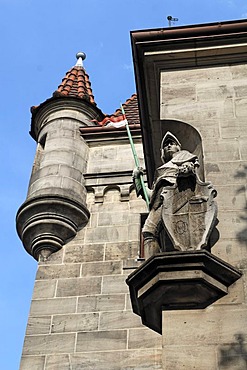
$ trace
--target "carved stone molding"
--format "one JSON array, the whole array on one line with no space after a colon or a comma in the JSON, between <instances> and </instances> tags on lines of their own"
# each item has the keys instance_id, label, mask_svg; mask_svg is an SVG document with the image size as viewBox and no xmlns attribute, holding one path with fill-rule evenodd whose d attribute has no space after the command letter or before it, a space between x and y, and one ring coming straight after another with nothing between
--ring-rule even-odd
<instances>
[{"instance_id":1,"label":"carved stone molding","mask_svg":"<svg viewBox=\"0 0 247 370\"><path fill-rule=\"evenodd\" d=\"M40 255L46 258L52 253L58 251L67 241L75 236L78 230L84 227L88 221L89 217L89 211L80 203L58 196L47 196L35 197L25 202L20 208L17 213L17 231L19 236L22 241L24 246L28 253L38 260Z\"/></svg>"}]
</instances>

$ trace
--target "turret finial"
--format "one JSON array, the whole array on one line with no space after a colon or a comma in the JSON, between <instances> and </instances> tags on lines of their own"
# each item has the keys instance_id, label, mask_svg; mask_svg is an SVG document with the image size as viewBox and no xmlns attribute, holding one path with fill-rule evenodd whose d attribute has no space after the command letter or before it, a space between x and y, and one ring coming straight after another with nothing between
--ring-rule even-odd
<instances>
[{"instance_id":1,"label":"turret finial","mask_svg":"<svg viewBox=\"0 0 247 370\"><path fill-rule=\"evenodd\" d=\"M87 59L86 58L86 54L83 52L78 52L76 55L77 61L76 66L78 66L83 67L83 60Z\"/></svg>"}]
</instances>

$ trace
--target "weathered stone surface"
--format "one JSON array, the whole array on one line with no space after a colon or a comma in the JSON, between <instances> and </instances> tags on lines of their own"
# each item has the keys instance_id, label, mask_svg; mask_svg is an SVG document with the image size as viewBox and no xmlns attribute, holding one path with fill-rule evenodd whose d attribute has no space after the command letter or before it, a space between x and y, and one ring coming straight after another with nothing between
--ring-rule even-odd
<instances>
[{"instance_id":1,"label":"weathered stone surface","mask_svg":"<svg viewBox=\"0 0 247 370\"><path fill-rule=\"evenodd\" d=\"M103 276L103 280L102 293L105 294L125 293L128 293L128 288L125 282L126 276L124 275L117 275L115 276Z\"/></svg>"},{"instance_id":2,"label":"weathered stone surface","mask_svg":"<svg viewBox=\"0 0 247 370\"><path fill-rule=\"evenodd\" d=\"M49 281L51 280L46 281L42 281L40 280L35 282L33 294L33 299L52 298L55 296L55 292L57 281L55 280Z\"/></svg>"},{"instance_id":3,"label":"weathered stone surface","mask_svg":"<svg viewBox=\"0 0 247 370\"><path fill-rule=\"evenodd\" d=\"M134 329L130 329L129 332L128 348L131 349L153 348L161 348L162 346L162 335L158 334L150 329L143 327L145 328Z\"/></svg>"},{"instance_id":4,"label":"weathered stone surface","mask_svg":"<svg viewBox=\"0 0 247 370\"><path fill-rule=\"evenodd\" d=\"M57 314L72 313L76 311L76 297L73 297L69 298L61 298L45 299L33 300L31 306L30 314L33 315L52 315Z\"/></svg>"},{"instance_id":5,"label":"weathered stone surface","mask_svg":"<svg viewBox=\"0 0 247 370\"><path fill-rule=\"evenodd\" d=\"M77 339L76 352L89 352L113 350L117 350L126 349L127 345L127 330L113 330L109 331L102 331L87 333L78 333Z\"/></svg>"},{"instance_id":6,"label":"weathered stone surface","mask_svg":"<svg viewBox=\"0 0 247 370\"><path fill-rule=\"evenodd\" d=\"M52 327L51 332L54 333L73 332L86 331L97 330L98 326L98 321L99 315L96 313L86 313L88 314L84 314L62 315L57 315L53 316L52 323Z\"/></svg>"},{"instance_id":7,"label":"weathered stone surface","mask_svg":"<svg viewBox=\"0 0 247 370\"><path fill-rule=\"evenodd\" d=\"M92 229L88 228L85 230L86 234L86 241L89 243L98 243L103 240L106 242L118 242L122 241L124 242L128 240L128 236L129 232L128 229L128 225L122 225L124 226L120 226L110 227L112 226L104 227L99 227L95 229Z\"/></svg>"},{"instance_id":8,"label":"weathered stone surface","mask_svg":"<svg viewBox=\"0 0 247 370\"><path fill-rule=\"evenodd\" d=\"M108 311L113 311L124 310L125 306L125 294L117 294L113 295L99 295L89 296L79 297L78 302L77 312L87 312Z\"/></svg>"},{"instance_id":9,"label":"weathered stone surface","mask_svg":"<svg viewBox=\"0 0 247 370\"><path fill-rule=\"evenodd\" d=\"M243 218L241 213L239 212L230 211L228 212L224 211L220 211L218 217L220 221L218 225L217 226L218 231L219 229L220 236L224 236L224 239L236 239L247 240L246 223L245 219Z\"/></svg>"},{"instance_id":10,"label":"weathered stone surface","mask_svg":"<svg viewBox=\"0 0 247 370\"><path fill-rule=\"evenodd\" d=\"M233 162L222 162L206 163L205 166L206 178L212 182L215 185L216 189L218 185L222 186L222 179L224 179L224 184L233 185L231 186L241 185L245 185L245 179L243 176L239 176L238 174L243 173L245 173L245 164L241 161L235 161L237 162L231 161Z\"/></svg>"},{"instance_id":11,"label":"weathered stone surface","mask_svg":"<svg viewBox=\"0 0 247 370\"><path fill-rule=\"evenodd\" d=\"M186 370L197 369L199 370L217 369L217 362L216 357L215 350L214 346L200 347L201 346L183 346L180 345L176 346L166 346L163 352L163 369L168 370L182 370L180 369Z\"/></svg>"},{"instance_id":12,"label":"weathered stone surface","mask_svg":"<svg viewBox=\"0 0 247 370\"><path fill-rule=\"evenodd\" d=\"M71 365L70 358L68 354L63 354L59 355L48 355L46 361L45 370L71 370Z\"/></svg>"},{"instance_id":13,"label":"weathered stone surface","mask_svg":"<svg viewBox=\"0 0 247 370\"><path fill-rule=\"evenodd\" d=\"M61 265L39 266L36 277L37 280L48 279L69 278L75 277L79 277L80 275L80 269L81 265L79 264L72 264L74 265L68 264L64 264L62 265Z\"/></svg>"},{"instance_id":14,"label":"weathered stone surface","mask_svg":"<svg viewBox=\"0 0 247 370\"><path fill-rule=\"evenodd\" d=\"M225 211L225 210L229 211L233 211L242 210L245 208L246 204L246 196L244 191L238 191L236 188L226 184L227 185L218 185L217 188L217 201L220 205L220 211Z\"/></svg>"},{"instance_id":15,"label":"weathered stone surface","mask_svg":"<svg viewBox=\"0 0 247 370\"><path fill-rule=\"evenodd\" d=\"M45 356L23 356L21 359L20 369L18 370L31 370L29 369L36 370L44 370Z\"/></svg>"},{"instance_id":16,"label":"weathered stone surface","mask_svg":"<svg viewBox=\"0 0 247 370\"><path fill-rule=\"evenodd\" d=\"M51 335L26 336L23 349L23 355L33 355L57 353L64 353L68 352L70 353L74 351L75 339L75 334L49 334Z\"/></svg>"},{"instance_id":17,"label":"weathered stone surface","mask_svg":"<svg viewBox=\"0 0 247 370\"><path fill-rule=\"evenodd\" d=\"M236 140L232 140L227 139L227 140L204 140L205 161L209 162L230 161L236 160L240 160L239 142ZM218 191L218 186L217 189Z\"/></svg>"},{"instance_id":18,"label":"weathered stone surface","mask_svg":"<svg viewBox=\"0 0 247 370\"><path fill-rule=\"evenodd\" d=\"M128 258L136 258L136 256L138 256L140 247L139 242L127 242L119 243L115 242L117 243L107 243L105 249L105 259L108 260L125 260Z\"/></svg>"},{"instance_id":19,"label":"weathered stone surface","mask_svg":"<svg viewBox=\"0 0 247 370\"><path fill-rule=\"evenodd\" d=\"M204 310L194 310L192 316L190 311L171 311L163 312L163 346L169 346L180 345L181 343L185 343L189 346L195 346L199 343L204 346L213 345L217 345L220 343L231 343L234 339L235 334L243 332L246 325L246 316L247 312L246 308L227 306L227 310L218 305L216 306L212 306Z\"/></svg>"},{"instance_id":20,"label":"weathered stone surface","mask_svg":"<svg viewBox=\"0 0 247 370\"><path fill-rule=\"evenodd\" d=\"M117 311L115 312L102 312L100 316L100 320L99 329L102 330L106 330L110 328L112 329L110 330L117 329L126 329L131 328L142 327L141 323L140 318L131 311Z\"/></svg>"},{"instance_id":21,"label":"weathered stone surface","mask_svg":"<svg viewBox=\"0 0 247 370\"><path fill-rule=\"evenodd\" d=\"M100 277L85 277L83 278L59 279L56 294L57 297L61 297L78 296L93 294L99 294L101 291L101 284L102 278Z\"/></svg>"},{"instance_id":22,"label":"weathered stone surface","mask_svg":"<svg viewBox=\"0 0 247 370\"><path fill-rule=\"evenodd\" d=\"M121 274L122 270L122 263L118 261L111 261L107 262L97 262L97 266L95 262L89 263L83 263L81 267L81 276L89 276L110 275Z\"/></svg>"},{"instance_id":23,"label":"weathered stone surface","mask_svg":"<svg viewBox=\"0 0 247 370\"><path fill-rule=\"evenodd\" d=\"M89 244L91 243L84 245L71 245L66 248L64 259L64 263L75 263L84 262L97 261L101 261L103 260L104 250L104 245L102 244Z\"/></svg>"},{"instance_id":24,"label":"weathered stone surface","mask_svg":"<svg viewBox=\"0 0 247 370\"><path fill-rule=\"evenodd\" d=\"M51 329L51 316L30 316L28 322L27 326L26 335L45 334L49 334Z\"/></svg>"},{"instance_id":25,"label":"weathered stone surface","mask_svg":"<svg viewBox=\"0 0 247 370\"><path fill-rule=\"evenodd\" d=\"M108 370L121 370L125 369L132 370L142 370L146 369L159 370L163 369L162 364L162 359L161 350L149 350L145 350L113 351L95 352L92 357L92 353L88 353L72 355L71 358L72 369L75 370L87 369Z\"/></svg>"}]
</instances>

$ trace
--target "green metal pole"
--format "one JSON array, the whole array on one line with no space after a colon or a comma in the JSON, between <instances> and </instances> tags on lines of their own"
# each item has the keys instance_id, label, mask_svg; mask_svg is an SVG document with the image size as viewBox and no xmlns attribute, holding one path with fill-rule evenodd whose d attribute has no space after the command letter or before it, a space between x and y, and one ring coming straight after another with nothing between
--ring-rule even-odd
<instances>
[{"instance_id":1,"label":"green metal pole","mask_svg":"<svg viewBox=\"0 0 247 370\"><path fill-rule=\"evenodd\" d=\"M136 151L132 137L129 127L127 119L126 120L126 128L128 136L132 151L136 167L140 167L139 159L137 155ZM143 176L144 175L140 174L140 180L143 192L147 207L149 210L149 199L146 188L144 182ZM123 107L121 103L121 109L124 116L125 116L125 112Z\"/></svg>"}]
</instances>

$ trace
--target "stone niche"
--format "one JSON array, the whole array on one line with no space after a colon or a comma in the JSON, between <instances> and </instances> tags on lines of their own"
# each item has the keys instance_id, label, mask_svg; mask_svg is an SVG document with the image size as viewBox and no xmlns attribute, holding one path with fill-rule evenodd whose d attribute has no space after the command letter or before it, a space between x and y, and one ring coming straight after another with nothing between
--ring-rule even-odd
<instances>
[{"instance_id":1,"label":"stone niche","mask_svg":"<svg viewBox=\"0 0 247 370\"><path fill-rule=\"evenodd\" d=\"M161 253L154 255L147 260L127 278L126 282L129 286L133 312L141 316L143 324L157 332L162 334L162 311L173 310L203 309L227 294L228 292L228 287L241 277L241 273L230 265L205 250L197 251L178 251Z\"/></svg>"}]
</instances>

